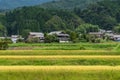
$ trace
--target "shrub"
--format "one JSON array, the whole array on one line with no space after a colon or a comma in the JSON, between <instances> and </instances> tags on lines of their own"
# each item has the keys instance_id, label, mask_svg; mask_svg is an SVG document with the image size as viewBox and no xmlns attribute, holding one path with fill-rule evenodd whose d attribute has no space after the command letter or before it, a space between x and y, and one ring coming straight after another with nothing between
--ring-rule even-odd
<instances>
[{"instance_id":1,"label":"shrub","mask_svg":"<svg viewBox=\"0 0 120 80\"><path fill-rule=\"evenodd\" d=\"M8 42L4 41L1 41L0 44L0 50L6 50L8 47Z\"/></svg>"},{"instance_id":2,"label":"shrub","mask_svg":"<svg viewBox=\"0 0 120 80\"><path fill-rule=\"evenodd\" d=\"M26 43L40 43L41 42L39 38L30 38L26 40Z\"/></svg>"},{"instance_id":3,"label":"shrub","mask_svg":"<svg viewBox=\"0 0 120 80\"><path fill-rule=\"evenodd\" d=\"M95 43L101 43L101 39L100 38L96 38L95 41Z\"/></svg>"},{"instance_id":4,"label":"shrub","mask_svg":"<svg viewBox=\"0 0 120 80\"><path fill-rule=\"evenodd\" d=\"M86 48L82 46L80 46L80 50L86 50Z\"/></svg>"},{"instance_id":5,"label":"shrub","mask_svg":"<svg viewBox=\"0 0 120 80\"><path fill-rule=\"evenodd\" d=\"M8 44L12 44L13 43L11 39L5 38L7 39L1 40L7 42Z\"/></svg>"},{"instance_id":6,"label":"shrub","mask_svg":"<svg viewBox=\"0 0 120 80\"><path fill-rule=\"evenodd\" d=\"M21 42L25 42L24 41L23 39L19 39L18 38L17 43Z\"/></svg>"},{"instance_id":7,"label":"shrub","mask_svg":"<svg viewBox=\"0 0 120 80\"><path fill-rule=\"evenodd\" d=\"M46 35L45 39L45 43L50 43L55 42L59 42L59 40L56 35Z\"/></svg>"}]
</instances>

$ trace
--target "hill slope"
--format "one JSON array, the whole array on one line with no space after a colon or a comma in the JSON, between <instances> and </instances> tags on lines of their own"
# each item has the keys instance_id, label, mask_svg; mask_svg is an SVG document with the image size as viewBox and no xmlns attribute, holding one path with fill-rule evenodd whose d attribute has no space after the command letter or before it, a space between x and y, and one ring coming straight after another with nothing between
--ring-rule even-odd
<instances>
[{"instance_id":1,"label":"hill slope","mask_svg":"<svg viewBox=\"0 0 120 80\"><path fill-rule=\"evenodd\" d=\"M61 0L57 1L53 1L45 3L41 5L40 6L44 8L55 9L72 9L76 7L83 8L87 7L87 5L95 3L99 1L103 1L101 0Z\"/></svg>"},{"instance_id":2,"label":"hill slope","mask_svg":"<svg viewBox=\"0 0 120 80\"><path fill-rule=\"evenodd\" d=\"M53 0L0 0L0 9L13 9L17 7L28 6L41 4L45 2L51 1Z\"/></svg>"},{"instance_id":3,"label":"hill slope","mask_svg":"<svg viewBox=\"0 0 120 80\"><path fill-rule=\"evenodd\" d=\"M79 30L79 27L84 26L83 24L87 23L88 26L88 23L91 24L99 26L99 28L107 30L114 30L114 26L115 27L120 24L120 0L112 1L108 0L110 1L102 1L96 4L89 5L85 10L80 10L79 8L72 11L62 10L50 10L41 8L37 6L29 7L25 7L16 9L7 13L5 16L5 22L4 20L0 22L6 23L5 24L6 28L9 35L15 34L19 34L25 36L26 33L24 32L48 32L62 30L69 30L76 31L77 29ZM77 31L79 32L81 31Z\"/></svg>"}]
</instances>

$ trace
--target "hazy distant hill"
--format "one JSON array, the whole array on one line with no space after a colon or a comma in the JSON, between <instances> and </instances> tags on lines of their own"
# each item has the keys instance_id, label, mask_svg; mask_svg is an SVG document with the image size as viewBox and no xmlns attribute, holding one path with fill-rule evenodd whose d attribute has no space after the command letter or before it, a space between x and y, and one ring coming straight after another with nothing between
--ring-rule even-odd
<instances>
[{"instance_id":1,"label":"hazy distant hill","mask_svg":"<svg viewBox=\"0 0 120 80\"><path fill-rule=\"evenodd\" d=\"M0 0L0 9L13 9L18 7L27 6L36 5L41 4L45 2L51 1L53 0Z\"/></svg>"},{"instance_id":2,"label":"hazy distant hill","mask_svg":"<svg viewBox=\"0 0 120 80\"><path fill-rule=\"evenodd\" d=\"M57 1L53 1L45 3L41 5L40 6L44 8L48 8L53 9L53 8L58 9L71 9L77 7L83 8L87 7L88 4L92 4L98 2L99 1L103 1L101 0L61 0Z\"/></svg>"}]
</instances>

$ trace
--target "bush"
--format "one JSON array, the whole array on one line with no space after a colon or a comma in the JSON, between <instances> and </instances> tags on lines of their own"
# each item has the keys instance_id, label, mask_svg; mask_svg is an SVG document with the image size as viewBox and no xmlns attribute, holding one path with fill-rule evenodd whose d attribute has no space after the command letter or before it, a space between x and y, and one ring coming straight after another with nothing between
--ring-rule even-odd
<instances>
[{"instance_id":1,"label":"bush","mask_svg":"<svg viewBox=\"0 0 120 80\"><path fill-rule=\"evenodd\" d=\"M25 42L24 41L23 39L19 39L18 38L17 43L21 42Z\"/></svg>"},{"instance_id":2,"label":"bush","mask_svg":"<svg viewBox=\"0 0 120 80\"><path fill-rule=\"evenodd\" d=\"M7 39L1 40L7 42L8 44L12 44L13 43L11 39L5 38Z\"/></svg>"},{"instance_id":3,"label":"bush","mask_svg":"<svg viewBox=\"0 0 120 80\"><path fill-rule=\"evenodd\" d=\"M81 41L77 38L72 41L73 43L77 43Z\"/></svg>"},{"instance_id":4,"label":"bush","mask_svg":"<svg viewBox=\"0 0 120 80\"><path fill-rule=\"evenodd\" d=\"M4 41L1 41L0 44L0 50L6 50L8 47L8 42Z\"/></svg>"},{"instance_id":5,"label":"bush","mask_svg":"<svg viewBox=\"0 0 120 80\"><path fill-rule=\"evenodd\" d=\"M95 41L95 43L101 43L101 39L100 38L96 38Z\"/></svg>"},{"instance_id":6,"label":"bush","mask_svg":"<svg viewBox=\"0 0 120 80\"><path fill-rule=\"evenodd\" d=\"M30 38L26 40L26 43L40 43L41 42L39 38Z\"/></svg>"},{"instance_id":7,"label":"bush","mask_svg":"<svg viewBox=\"0 0 120 80\"><path fill-rule=\"evenodd\" d=\"M86 48L82 46L80 46L80 50L86 50Z\"/></svg>"},{"instance_id":8,"label":"bush","mask_svg":"<svg viewBox=\"0 0 120 80\"><path fill-rule=\"evenodd\" d=\"M45 43L50 43L55 42L59 42L59 40L56 35L46 35L45 39Z\"/></svg>"}]
</instances>

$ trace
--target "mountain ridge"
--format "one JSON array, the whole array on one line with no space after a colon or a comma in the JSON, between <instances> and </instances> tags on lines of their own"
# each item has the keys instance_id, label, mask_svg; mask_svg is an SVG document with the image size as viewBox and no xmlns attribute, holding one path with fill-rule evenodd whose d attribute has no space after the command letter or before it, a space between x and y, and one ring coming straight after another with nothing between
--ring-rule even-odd
<instances>
[{"instance_id":1,"label":"mountain ridge","mask_svg":"<svg viewBox=\"0 0 120 80\"><path fill-rule=\"evenodd\" d=\"M81 8L82 9L86 7L90 4L93 4L100 1L104 1L102 0L59 0L57 1L53 1L41 4L40 6L39 4L40 7L50 9L72 9L76 7L77 8Z\"/></svg>"},{"instance_id":2,"label":"mountain ridge","mask_svg":"<svg viewBox=\"0 0 120 80\"><path fill-rule=\"evenodd\" d=\"M46 2L53 1L51 0L0 0L0 9L13 9L19 7L28 6L32 6L41 4Z\"/></svg>"}]
</instances>

